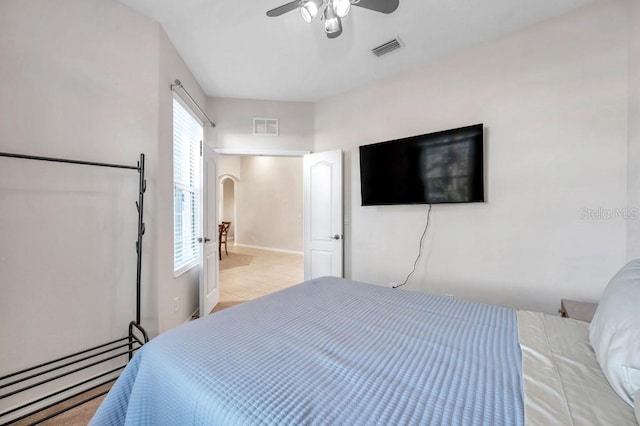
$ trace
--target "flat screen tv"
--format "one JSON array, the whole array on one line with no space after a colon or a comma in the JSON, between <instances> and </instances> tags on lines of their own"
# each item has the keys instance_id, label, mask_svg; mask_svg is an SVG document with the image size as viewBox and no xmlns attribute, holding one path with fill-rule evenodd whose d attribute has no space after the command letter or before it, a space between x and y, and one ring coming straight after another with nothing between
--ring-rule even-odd
<instances>
[{"instance_id":1,"label":"flat screen tv","mask_svg":"<svg viewBox=\"0 0 640 426\"><path fill-rule=\"evenodd\" d=\"M483 124L471 126L362 146L359 147L362 206L378 205L455 203L484 202Z\"/></svg>"}]
</instances>

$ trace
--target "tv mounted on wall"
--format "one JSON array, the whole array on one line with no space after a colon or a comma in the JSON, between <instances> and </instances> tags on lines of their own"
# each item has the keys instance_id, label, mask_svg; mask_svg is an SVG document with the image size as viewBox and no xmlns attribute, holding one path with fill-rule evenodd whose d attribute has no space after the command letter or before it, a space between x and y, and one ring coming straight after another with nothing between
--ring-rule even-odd
<instances>
[{"instance_id":1,"label":"tv mounted on wall","mask_svg":"<svg viewBox=\"0 0 640 426\"><path fill-rule=\"evenodd\" d=\"M456 203L484 202L483 124L470 126L373 144L359 147L362 206L376 205Z\"/></svg>"}]
</instances>

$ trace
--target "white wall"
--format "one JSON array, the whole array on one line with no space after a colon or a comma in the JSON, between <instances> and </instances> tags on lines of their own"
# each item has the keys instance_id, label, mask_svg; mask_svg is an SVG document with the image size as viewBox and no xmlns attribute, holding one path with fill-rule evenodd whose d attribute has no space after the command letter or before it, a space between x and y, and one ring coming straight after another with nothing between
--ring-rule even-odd
<instances>
[{"instance_id":1,"label":"white wall","mask_svg":"<svg viewBox=\"0 0 640 426\"><path fill-rule=\"evenodd\" d=\"M302 218L303 203L302 196L302 157L275 157L245 156L240 159L243 179L236 183L236 226L235 243L266 248L297 252L303 252Z\"/></svg>"},{"instance_id":2,"label":"white wall","mask_svg":"<svg viewBox=\"0 0 640 426\"><path fill-rule=\"evenodd\" d=\"M145 202L146 235L144 243L142 323L152 336L187 319L198 303L193 273L174 280L172 265L172 97L168 83L179 77L198 100L204 104L204 96L158 24L116 2L97 0L24 1L9 0L0 2L0 98L0 151L136 165L140 153L145 152L148 187ZM136 172L4 159L0 158L0 277L3 292L0 302L0 374L126 334L128 322L135 318L135 244L138 221L134 203L137 199L138 176ZM173 314L172 298L181 297L180 313Z\"/></svg>"},{"instance_id":3,"label":"white wall","mask_svg":"<svg viewBox=\"0 0 640 426\"><path fill-rule=\"evenodd\" d=\"M427 206L360 207L358 145L484 122L486 129L486 204L435 205L423 258L406 288L435 293L450 293L464 298L556 313L561 297L597 300L608 279L625 262L626 226L622 218L610 220L581 220L582 208L622 208L626 206L627 93L627 35L626 2L611 1L599 3L495 41L453 55L368 87L317 104L315 151L343 148L346 153L346 272L351 278L383 285L404 280L418 254L418 242L426 220Z\"/></svg>"},{"instance_id":4,"label":"white wall","mask_svg":"<svg viewBox=\"0 0 640 426\"><path fill-rule=\"evenodd\" d=\"M215 128L207 130L207 142L216 148L231 149L239 152L250 151L276 150L295 151L311 151L313 144L313 103L252 100L223 98L208 98L207 105L207 113L216 124ZM253 135L253 117L260 118L279 118L279 136L261 136Z\"/></svg>"},{"instance_id":5,"label":"white wall","mask_svg":"<svg viewBox=\"0 0 640 426\"><path fill-rule=\"evenodd\" d=\"M629 121L628 172L628 204L630 215L628 222L627 247L627 256L628 260L640 258L640 218L634 218L633 214L640 211L640 0L630 0L629 54L629 109L628 113Z\"/></svg>"},{"instance_id":6,"label":"white wall","mask_svg":"<svg viewBox=\"0 0 640 426\"><path fill-rule=\"evenodd\" d=\"M258 164L264 162L278 162L278 158L228 157L223 156L218 160L219 168L219 176L229 175L240 180L236 182L236 221L234 232L235 243L293 251L302 251L301 220L301 207L291 200L298 196L298 184L285 188L277 186L286 181L290 170L288 166L271 174L262 176L258 171L263 169ZM217 149L230 150L237 154L247 153L310 152L313 146L314 130L314 104L310 103L221 98L208 98L206 112L216 124L215 128L207 130L206 137L209 144ZM253 117L258 118L277 118L279 122L279 136L261 136L253 135ZM291 158L281 158L283 164L289 164L301 159ZM268 200L284 198L285 203L278 206ZM276 228L272 220L277 216ZM299 179L300 186L302 173L300 168ZM270 214L265 215L265 208Z\"/></svg>"},{"instance_id":7,"label":"white wall","mask_svg":"<svg viewBox=\"0 0 640 426\"><path fill-rule=\"evenodd\" d=\"M218 176L221 177L226 176L230 176L236 179L242 179L241 171L240 156L220 156L218 160Z\"/></svg>"},{"instance_id":8,"label":"white wall","mask_svg":"<svg viewBox=\"0 0 640 426\"><path fill-rule=\"evenodd\" d=\"M136 172L0 159L0 272L3 292L0 303L0 369L4 372L125 335L128 322L135 318L135 245L138 219L134 203L137 199L138 176ZM4 84L0 85L0 151L136 165L140 152L147 154L150 181L146 207L147 227L153 229L157 210L154 172L157 166L158 74L158 25L114 2L67 0L54 2L9 0L0 3L0 71ZM149 302L150 274L155 265L151 249L158 242L153 232L149 232L144 245L147 255L144 262L145 320L158 315Z\"/></svg>"}]
</instances>

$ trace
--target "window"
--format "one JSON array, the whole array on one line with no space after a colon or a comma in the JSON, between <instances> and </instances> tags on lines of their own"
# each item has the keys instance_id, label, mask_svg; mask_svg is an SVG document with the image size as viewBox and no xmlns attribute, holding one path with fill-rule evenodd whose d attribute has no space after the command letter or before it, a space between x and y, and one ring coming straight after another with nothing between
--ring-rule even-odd
<instances>
[{"instance_id":1,"label":"window","mask_svg":"<svg viewBox=\"0 0 640 426\"><path fill-rule=\"evenodd\" d=\"M183 104L178 98L174 97L173 104L173 152L174 208L174 272L178 274L190 268L199 261L200 247L198 240L200 233L200 147L203 138L203 126Z\"/></svg>"}]
</instances>

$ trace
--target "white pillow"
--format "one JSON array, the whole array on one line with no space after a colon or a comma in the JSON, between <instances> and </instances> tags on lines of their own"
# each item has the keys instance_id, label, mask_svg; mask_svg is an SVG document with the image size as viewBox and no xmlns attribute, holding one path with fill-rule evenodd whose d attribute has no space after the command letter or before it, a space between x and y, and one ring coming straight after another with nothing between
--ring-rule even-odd
<instances>
[{"instance_id":1,"label":"white pillow","mask_svg":"<svg viewBox=\"0 0 640 426\"><path fill-rule=\"evenodd\" d=\"M640 259L628 262L611 280L604 291L590 327L589 337L590 341L602 370L611 385L618 395L630 405L634 406L634 396L640 389Z\"/></svg>"}]
</instances>

